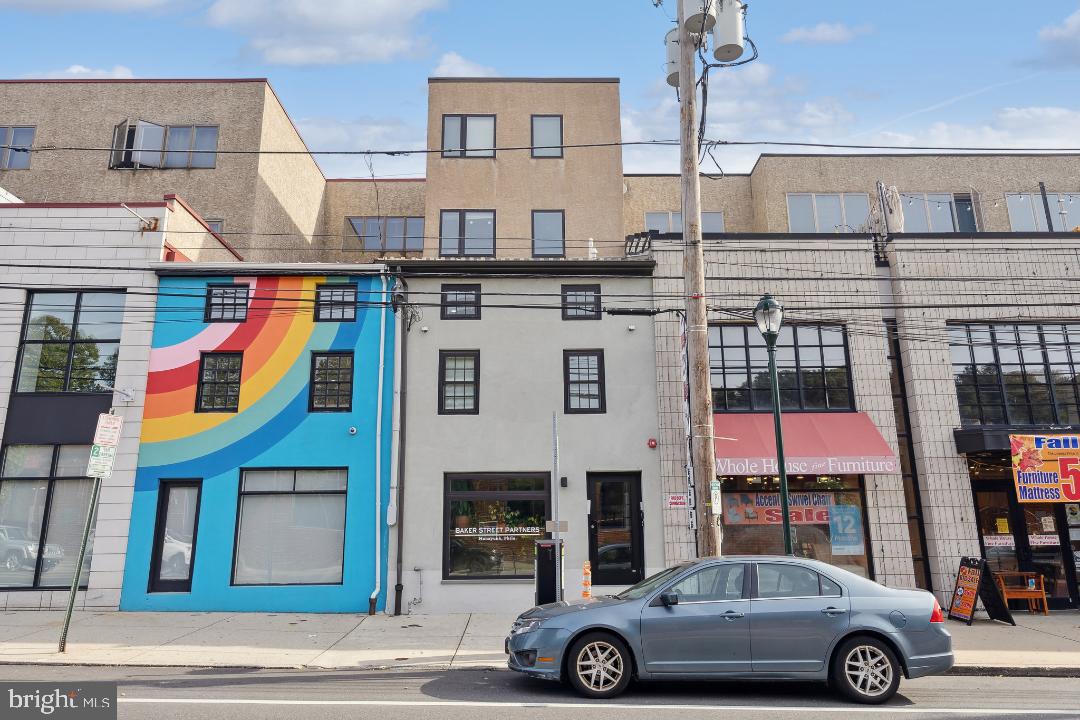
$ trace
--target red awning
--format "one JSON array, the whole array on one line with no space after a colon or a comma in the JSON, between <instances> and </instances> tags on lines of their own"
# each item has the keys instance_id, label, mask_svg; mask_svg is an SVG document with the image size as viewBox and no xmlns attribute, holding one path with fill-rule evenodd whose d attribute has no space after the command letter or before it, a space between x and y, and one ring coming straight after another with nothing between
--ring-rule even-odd
<instances>
[{"instance_id":1,"label":"red awning","mask_svg":"<svg viewBox=\"0 0 1080 720\"><path fill-rule=\"evenodd\" d=\"M860 412L834 413L786 413L782 415L785 463L789 473L808 474L891 474L900 472L899 460L868 416ZM717 461L717 475L773 475L777 470L773 414L724 413L714 415L715 446Z\"/></svg>"}]
</instances>

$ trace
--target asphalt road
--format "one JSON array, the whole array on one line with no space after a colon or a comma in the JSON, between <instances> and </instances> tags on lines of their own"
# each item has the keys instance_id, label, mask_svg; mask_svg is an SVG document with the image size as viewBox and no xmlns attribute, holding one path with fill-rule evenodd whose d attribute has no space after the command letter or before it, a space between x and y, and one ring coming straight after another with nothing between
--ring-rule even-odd
<instances>
[{"instance_id":1,"label":"asphalt road","mask_svg":"<svg viewBox=\"0 0 1080 720\"><path fill-rule=\"evenodd\" d=\"M907 718L1080 718L1080 678L938 677L903 682L898 696L884 706L872 708L844 703L823 687L809 684L757 683L656 683L636 685L614 702L585 702L559 684L530 680L502 670L410 671L308 671L30 666L0 665L0 681L52 680L115 681L120 684L119 718L205 720L349 719L370 720L504 720L522 717L538 720L681 720L692 718L743 718L821 720L828 718L862 719Z\"/></svg>"}]
</instances>

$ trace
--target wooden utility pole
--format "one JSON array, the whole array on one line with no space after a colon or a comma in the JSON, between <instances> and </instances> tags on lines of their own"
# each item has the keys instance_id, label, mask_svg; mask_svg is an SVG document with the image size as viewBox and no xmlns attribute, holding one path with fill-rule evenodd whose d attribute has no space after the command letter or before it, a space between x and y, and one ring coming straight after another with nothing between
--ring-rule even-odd
<instances>
[{"instance_id":1,"label":"wooden utility pole","mask_svg":"<svg viewBox=\"0 0 1080 720\"><path fill-rule=\"evenodd\" d=\"M722 530L719 520L721 508L711 506L711 483L716 477L708 334L707 307L701 225L697 127L696 48L702 36L692 35L686 28L685 3L678 1L680 123L682 211L684 248L684 286L686 294L687 344L690 402L691 450L695 487L695 515L697 522L697 544L699 558L720 555Z\"/></svg>"}]
</instances>

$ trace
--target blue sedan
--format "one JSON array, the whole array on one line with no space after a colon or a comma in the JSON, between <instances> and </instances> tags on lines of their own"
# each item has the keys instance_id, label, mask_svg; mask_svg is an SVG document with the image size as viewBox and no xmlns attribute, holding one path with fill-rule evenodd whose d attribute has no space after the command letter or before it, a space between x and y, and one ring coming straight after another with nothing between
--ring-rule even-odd
<instances>
[{"instance_id":1,"label":"blue sedan","mask_svg":"<svg viewBox=\"0 0 1080 720\"><path fill-rule=\"evenodd\" d=\"M533 677L569 682L580 694L592 698L610 698L624 691L632 680L762 679L826 681L851 701L873 704L885 702L896 693L902 675L911 678L946 672L953 664L951 637L945 628L942 610L933 595L924 591L892 589L822 562L793 557L727 556L678 565L657 574L615 596L538 606L518 616L506 641L509 668Z\"/></svg>"}]
</instances>

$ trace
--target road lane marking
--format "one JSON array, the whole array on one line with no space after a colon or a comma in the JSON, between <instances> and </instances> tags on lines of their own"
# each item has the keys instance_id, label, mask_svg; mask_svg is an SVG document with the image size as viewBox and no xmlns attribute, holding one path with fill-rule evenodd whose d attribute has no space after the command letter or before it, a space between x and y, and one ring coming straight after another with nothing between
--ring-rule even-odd
<instances>
[{"instance_id":1,"label":"road lane marking","mask_svg":"<svg viewBox=\"0 0 1080 720\"><path fill-rule=\"evenodd\" d=\"M538 703L534 702L458 701L324 700L279 700L232 698L139 698L119 697L118 703L147 704L290 706L337 706L514 708L674 711L699 711L772 713L870 713L893 714L923 714L985 716L1007 715L1034 716L1076 716L1076 710L1048 710L988 708L976 709L852 705L828 706L781 706L660 704L647 704L567 702Z\"/></svg>"}]
</instances>

